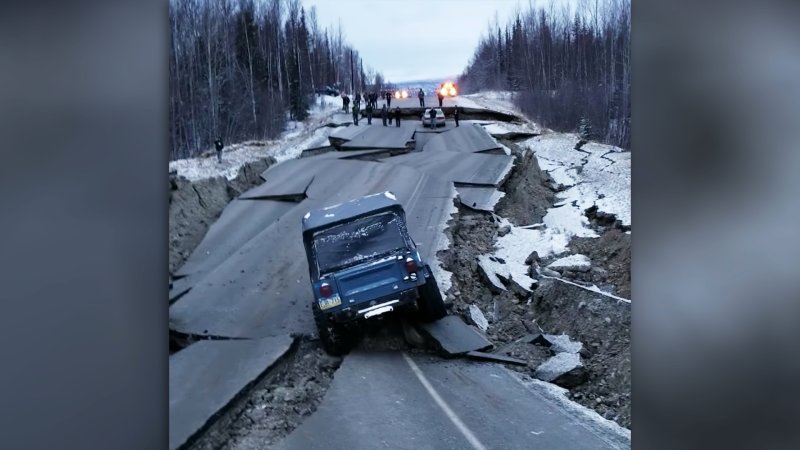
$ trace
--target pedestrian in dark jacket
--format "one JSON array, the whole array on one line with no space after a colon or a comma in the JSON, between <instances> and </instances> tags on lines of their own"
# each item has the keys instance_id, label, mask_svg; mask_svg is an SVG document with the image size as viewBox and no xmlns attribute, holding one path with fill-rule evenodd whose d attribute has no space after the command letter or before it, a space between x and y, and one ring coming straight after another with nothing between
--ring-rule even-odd
<instances>
[{"instance_id":1,"label":"pedestrian in dark jacket","mask_svg":"<svg viewBox=\"0 0 800 450\"><path fill-rule=\"evenodd\" d=\"M371 102L368 102L366 106L366 112L368 125L371 125L372 118L373 112L373 106Z\"/></svg>"},{"instance_id":2,"label":"pedestrian in dark jacket","mask_svg":"<svg viewBox=\"0 0 800 450\"><path fill-rule=\"evenodd\" d=\"M400 127L400 114L401 112L399 106L396 106L395 111L395 113L396 127Z\"/></svg>"},{"instance_id":3,"label":"pedestrian in dark jacket","mask_svg":"<svg viewBox=\"0 0 800 450\"><path fill-rule=\"evenodd\" d=\"M353 118L353 122L355 126L358 126L359 118L359 110L358 103L354 103L352 110Z\"/></svg>"},{"instance_id":4,"label":"pedestrian in dark jacket","mask_svg":"<svg viewBox=\"0 0 800 450\"><path fill-rule=\"evenodd\" d=\"M349 111L350 97L345 94L343 94L343 108L345 113L348 113Z\"/></svg>"},{"instance_id":5,"label":"pedestrian in dark jacket","mask_svg":"<svg viewBox=\"0 0 800 450\"><path fill-rule=\"evenodd\" d=\"M391 107L391 103L392 95L391 91L387 91L386 95L387 107L389 108Z\"/></svg>"},{"instance_id":6,"label":"pedestrian in dark jacket","mask_svg":"<svg viewBox=\"0 0 800 450\"><path fill-rule=\"evenodd\" d=\"M423 89L420 88L418 94L419 101L420 103L420 107L425 107L424 98L424 93Z\"/></svg>"},{"instance_id":7,"label":"pedestrian in dark jacket","mask_svg":"<svg viewBox=\"0 0 800 450\"><path fill-rule=\"evenodd\" d=\"M436 117L437 114L435 109L433 108L431 108L429 112L430 122L430 128L433 129L436 127L435 121Z\"/></svg>"},{"instance_id":8,"label":"pedestrian in dark jacket","mask_svg":"<svg viewBox=\"0 0 800 450\"><path fill-rule=\"evenodd\" d=\"M455 106L454 115L455 124L458 128L459 124L459 108L457 105Z\"/></svg>"},{"instance_id":9,"label":"pedestrian in dark jacket","mask_svg":"<svg viewBox=\"0 0 800 450\"><path fill-rule=\"evenodd\" d=\"M383 126L387 126L387 108L385 104L382 107L381 111L381 115Z\"/></svg>"},{"instance_id":10,"label":"pedestrian in dark jacket","mask_svg":"<svg viewBox=\"0 0 800 450\"><path fill-rule=\"evenodd\" d=\"M442 91L438 91L437 94L438 99L439 103L439 107L441 108L443 104L444 95L440 92Z\"/></svg>"},{"instance_id":11,"label":"pedestrian in dark jacket","mask_svg":"<svg viewBox=\"0 0 800 450\"><path fill-rule=\"evenodd\" d=\"M218 162L219 163L223 162L222 161L222 152L224 145L221 138L219 136L215 142L214 141L215 145L216 151Z\"/></svg>"}]
</instances>

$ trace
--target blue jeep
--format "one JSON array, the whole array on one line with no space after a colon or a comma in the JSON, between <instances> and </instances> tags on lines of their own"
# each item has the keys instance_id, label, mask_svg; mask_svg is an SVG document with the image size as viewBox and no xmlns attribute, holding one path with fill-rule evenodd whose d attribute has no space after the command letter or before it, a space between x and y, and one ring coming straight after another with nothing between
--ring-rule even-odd
<instances>
[{"instance_id":1,"label":"blue jeep","mask_svg":"<svg viewBox=\"0 0 800 450\"><path fill-rule=\"evenodd\" d=\"M362 321L396 310L414 310L422 321L432 321L445 317L446 311L440 291L429 266L422 260L407 230L404 210L393 194L387 191L307 213L303 219L303 239L308 261L310 278L314 299L312 309L323 347L330 354L341 354L348 351L353 328Z\"/></svg>"}]
</instances>

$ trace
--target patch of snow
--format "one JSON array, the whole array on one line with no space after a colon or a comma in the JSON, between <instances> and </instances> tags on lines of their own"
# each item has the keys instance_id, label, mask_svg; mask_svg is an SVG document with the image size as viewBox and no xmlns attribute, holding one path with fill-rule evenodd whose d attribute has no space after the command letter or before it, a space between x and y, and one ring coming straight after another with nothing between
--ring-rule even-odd
<instances>
[{"instance_id":1,"label":"patch of snow","mask_svg":"<svg viewBox=\"0 0 800 450\"><path fill-rule=\"evenodd\" d=\"M575 254L565 257L561 258L553 262L546 267L553 269L561 268L574 269L587 269L591 267L591 263L589 258L585 255L579 254Z\"/></svg>"},{"instance_id":2,"label":"patch of snow","mask_svg":"<svg viewBox=\"0 0 800 450\"><path fill-rule=\"evenodd\" d=\"M438 227L439 233L437 233L438 241L433 243L434 249L433 255L438 254L441 250L446 250L450 248L450 241L443 231L448 227L447 223L458 211L454 201L457 194L455 187L451 186L449 208ZM440 290L444 298L444 294L452 288L452 273L444 269L443 263L440 258L435 256L429 265L438 284Z\"/></svg>"},{"instance_id":3,"label":"patch of snow","mask_svg":"<svg viewBox=\"0 0 800 450\"><path fill-rule=\"evenodd\" d=\"M488 321L478 306L474 304L470 304L469 307L470 316L473 322L477 326L484 332L486 332L489 326Z\"/></svg>"},{"instance_id":4,"label":"patch of snow","mask_svg":"<svg viewBox=\"0 0 800 450\"><path fill-rule=\"evenodd\" d=\"M562 217L551 217L551 220L558 220L572 229L576 229L579 216L581 224L588 225L588 220L585 220L584 210L594 205L602 212L613 214L626 226L631 224L630 203L630 153L613 146L591 142L584 144L580 151L574 148L580 139L578 135L571 133L548 133L523 141L522 146L533 152L537 158L541 169L547 172L556 184L568 188L557 194L559 204L568 209L560 212Z\"/></svg>"},{"instance_id":5,"label":"patch of snow","mask_svg":"<svg viewBox=\"0 0 800 450\"><path fill-rule=\"evenodd\" d=\"M560 254L566 251L569 240L568 236L550 229L528 229L517 227L512 227L511 232L498 239L496 243L497 248L493 255L506 261L505 270L510 273L512 278L520 281L528 279L528 266L523 262L533 251L537 252L540 258L546 258L547 256Z\"/></svg>"},{"instance_id":6,"label":"patch of snow","mask_svg":"<svg viewBox=\"0 0 800 450\"><path fill-rule=\"evenodd\" d=\"M597 233L589 227L590 223L587 217L583 213L583 209L569 205L558 207L550 208L542 219L547 228L559 233L565 234L569 237L598 237Z\"/></svg>"},{"instance_id":7,"label":"patch of snow","mask_svg":"<svg viewBox=\"0 0 800 450\"><path fill-rule=\"evenodd\" d=\"M627 441L627 448L630 448L631 431L610 420L604 418L596 412L571 400L567 396L568 390L553 384L531 378L518 372L502 368L515 379L528 388L541 395L547 400L559 405L564 412L578 418L588 421L587 426L594 429L595 433L599 438L607 433L614 435L619 439L623 441ZM619 448L620 442L607 442L612 448Z\"/></svg>"},{"instance_id":8,"label":"patch of snow","mask_svg":"<svg viewBox=\"0 0 800 450\"><path fill-rule=\"evenodd\" d=\"M503 137L515 133L522 133L539 134L539 129L534 123L528 123L521 125L512 123L498 122L492 122L488 124L482 124L486 132L495 137Z\"/></svg>"},{"instance_id":9,"label":"patch of snow","mask_svg":"<svg viewBox=\"0 0 800 450\"><path fill-rule=\"evenodd\" d=\"M568 335L560 334L561 335L543 334L544 338L551 343L550 349L557 353L579 353L583 348L583 344L580 342L572 341Z\"/></svg>"},{"instance_id":10,"label":"patch of snow","mask_svg":"<svg viewBox=\"0 0 800 450\"><path fill-rule=\"evenodd\" d=\"M266 157L271 156L279 162L298 157L305 149L326 145L330 134L336 129L323 126L341 107L341 100L327 95L316 98L309 111L309 117L303 122L290 121L279 139L264 141L247 141L226 146L223 152L221 163L217 161L215 152L211 151L192 158L176 160L169 163L169 171L177 170L179 176L185 177L191 181L221 176L231 180L236 177L243 165Z\"/></svg>"}]
</instances>

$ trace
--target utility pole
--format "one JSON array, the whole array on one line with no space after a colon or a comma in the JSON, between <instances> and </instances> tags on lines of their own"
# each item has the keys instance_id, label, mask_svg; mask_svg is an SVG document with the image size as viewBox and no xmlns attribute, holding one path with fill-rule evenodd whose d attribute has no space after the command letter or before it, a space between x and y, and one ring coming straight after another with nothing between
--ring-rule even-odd
<instances>
[{"instance_id":1,"label":"utility pole","mask_svg":"<svg viewBox=\"0 0 800 450\"><path fill-rule=\"evenodd\" d=\"M364 78L363 63L363 59L359 58L360 62L360 73L359 71L361 82L361 89L362 91L366 89L365 81Z\"/></svg>"},{"instance_id":2,"label":"utility pole","mask_svg":"<svg viewBox=\"0 0 800 450\"><path fill-rule=\"evenodd\" d=\"M351 48L350 50L350 59L351 79L351 95L354 95L355 90L355 86L354 75L355 75L353 61L353 53Z\"/></svg>"}]
</instances>

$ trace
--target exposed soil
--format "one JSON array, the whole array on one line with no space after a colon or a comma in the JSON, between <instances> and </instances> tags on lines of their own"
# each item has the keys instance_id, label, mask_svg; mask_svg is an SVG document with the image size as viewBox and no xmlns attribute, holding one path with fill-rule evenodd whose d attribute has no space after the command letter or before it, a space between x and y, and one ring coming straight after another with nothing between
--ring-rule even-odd
<instances>
[{"instance_id":1,"label":"exposed soil","mask_svg":"<svg viewBox=\"0 0 800 450\"><path fill-rule=\"evenodd\" d=\"M203 238L211 225L219 216L229 202L243 192L264 182L259 175L276 161L271 157L265 157L242 166L236 178L229 180L223 177L218 177L192 182L182 177L171 179L169 199L169 269L171 274L183 264Z\"/></svg>"},{"instance_id":2,"label":"exposed soil","mask_svg":"<svg viewBox=\"0 0 800 450\"><path fill-rule=\"evenodd\" d=\"M541 222L542 218L553 204L555 192L549 186L549 177L540 168L533 152L524 150L512 141L503 140L499 142L508 147L516 158L515 167L508 179L500 189L506 194L499 202L495 209L498 214L506 218L516 226L523 226Z\"/></svg>"},{"instance_id":3,"label":"exposed soil","mask_svg":"<svg viewBox=\"0 0 800 450\"><path fill-rule=\"evenodd\" d=\"M586 255L591 259L592 269L587 272L562 272L563 277L575 280L595 284L602 289L615 292L618 296L630 299L631 295L631 279L630 275L631 259L631 235L617 228L610 228L602 232L600 238L573 238L568 246L572 253Z\"/></svg>"},{"instance_id":4,"label":"exposed soil","mask_svg":"<svg viewBox=\"0 0 800 450\"><path fill-rule=\"evenodd\" d=\"M202 436L187 448L193 450L260 450L271 446L289 434L316 410L328 389L343 358L328 355L322 350L318 339L304 339L292 350L251 389L222 414ZM403 319L396 315L392 315L361 330L357 348L372 351L398 350L413 353L434 353L426 348L423 342L419 347L409 343L404 331ZM407 326L405 331L414 333L413 327Z\"/></svg>"},{"instance_id":5,"label":"exposed soil","mask_svg":"<svg viewBox=\"0 0 800 450\"><path fill-rule=\"evenodd\" d=\"M299 345L250 390L246 396L238 401L230 408L195 442L187 448L194 450L262 449L268 447L287 435L315 410L331 382L334 373L341 363L341 358L327 355L315 341L301 341Z\"/></svg>"}]
</instances>

